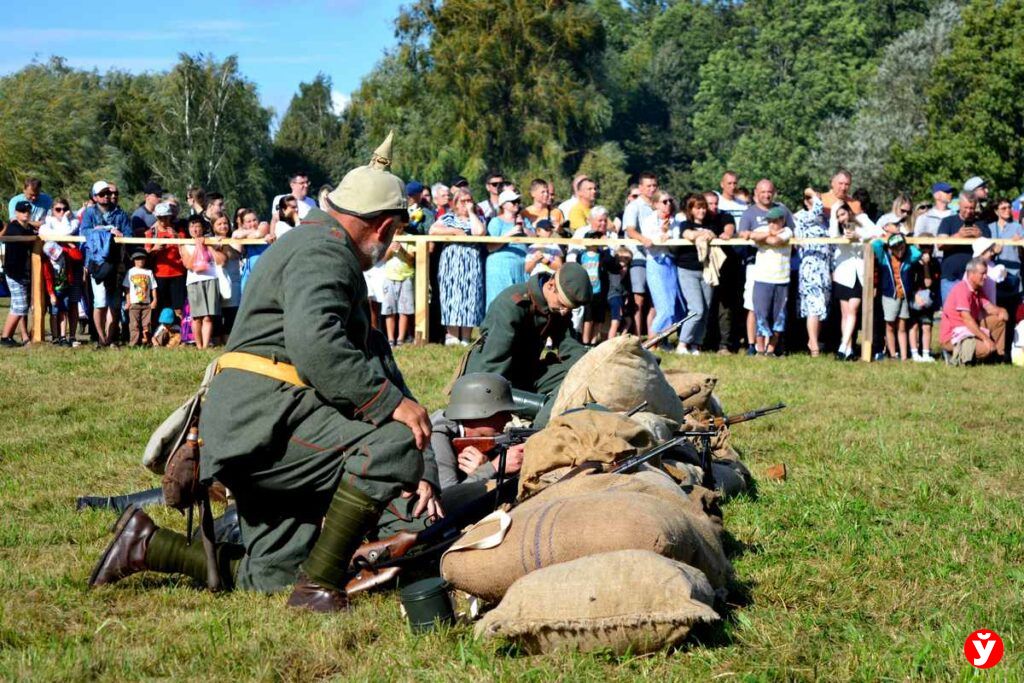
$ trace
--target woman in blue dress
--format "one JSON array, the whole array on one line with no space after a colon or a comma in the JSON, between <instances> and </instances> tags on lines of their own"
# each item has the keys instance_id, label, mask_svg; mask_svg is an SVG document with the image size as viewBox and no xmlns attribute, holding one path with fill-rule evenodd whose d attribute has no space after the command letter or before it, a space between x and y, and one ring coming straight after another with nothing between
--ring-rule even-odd
<instances>
[{"instance_id":1,"label":"woman in blue dress","mask_svg":"<svg viewBox=\"0 0 1024 683\"><path fill-rule=\"evenodd\" d=\"M525 266L528 244L494 244L488 246L489 253L486 260L486 305L489 309L490 304L503 290L512 285L527 281ZM494 237L517 236L526 236L527 232L520 216L520 196L512 190L505 190L498 196L499 214L491 219L487 226L487 234Z\"/></svg>"},{"instance_id":2,"label":"woman in blue dress","mask_svg":"<svg viewBox=\"0 0 1024 683\"><path fill-rule=\"evenodd\" d=\"M831 246L826 243L798 246L799 264L798 295L799 316L806 318L808 337L808 346L811 356L817 357L820 353L819 334L821 321L827 319L831 293ZM818 194L810 187L804 190L804 209L794 214L795 238L828 238L828 226L824 214L824 206Z\"/></svg>"},{"instance_id":3,"label":"woman in blue dress","mask_svg":"<svg viewBox=\"0 0 1024 683\"><path fill-rule=\"evenodd\" d=\"M243 258L241 262L241 290L244 291L248 279L259 258L273 240L270 234L270 227L268 222L259 223L257 212L246 209L239 209L235 217L235 229L231 236L235 239L266 239L267 244L246 245L242 247Z\"/></svg>"},{"instance_id":4,"label":"woman in blue dress","mask_svg":"<svg viewBox=\"0 0 1024 683\"><path fill-rule=\"evenodd\" d=\"M468 344L472 329L482 323L484 316L484 297L483 258L479 244L463 243L452 243L445 246L441 252L438 269L438 282L441 307L441 320L447 331L445 345ZM467 235L482 236L486 234L486 229L474 210L473 198L467 188L457 188L452 202L451 209L430 227L429 235Z\"/></svg>"}]
</instances>

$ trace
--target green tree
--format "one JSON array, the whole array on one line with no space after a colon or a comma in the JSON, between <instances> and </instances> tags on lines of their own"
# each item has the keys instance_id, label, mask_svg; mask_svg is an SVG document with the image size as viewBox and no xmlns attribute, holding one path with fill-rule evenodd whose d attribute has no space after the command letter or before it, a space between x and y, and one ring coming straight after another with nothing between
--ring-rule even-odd
<instances>
[{"instance_id":1,"label":"green tree","mask_svg":"<svg viewBox=\"0 0 1024 683\"><path fill-rule=\"evenodd\" d=\"M60 57L43 64L32 64L0 80L0 184L8 191L19 192L25 176L38 176L49 194L80 198L100 174L112 170L115 150L108 147L100 123L100 112L104 96L103 79L98 73L73 70ZM2 210L6 215L6 200Z\"/></svg>"},{"instance_id":2,"label":"green tree","mask_svg":"<svg viewBox=\"0 0 1024 683\"><path fill-rule=\"evenodd\" d=\"M299 83L299 93L293 96L274 138L273 150L275 174L281 177L297 170L304 170L310 174L314 185L329 181L332 161L338 154L338 146L341 134L341 118L334 112L331 79L320 73L311 83Z\"/></svg>"},{"instance_id":3,"label":"green tree","mask_svg":"<svg viewBox=\"0 0 1024 683\"><path fill-rule=\"evenodd\" d=\"M974 0L963 8L961 21L954 31L951 51L937 63L927 94L928 136L917 144L902 146L894 154L892 173L898 177L917 178L922 185L937 180L961 181L975 174L987 178L995 190L1018 193L1024 174L1024 101L1015 92L1016 86L1024 80L1024 51L1020 43L1024 28L1024 0Z\"/></svg>"},{"instance_id":4,"label":"green tree","mask_svg":"<svg viewBox=\"0 0 1024 683\"><path fill-rule=\"evenodd\" d=\"M925 180L897 170L892 163L892 152L901 148L910 148L920 143L928 134L927 109L923 95L931 84L936 63L949 52L952 35L959 23L960 11L955 3L949 0L935 7L923 25L905 32L886 47L867 94L861 101L855 114L851 118L832 117L823 124L819 132L820 147L812 154L814 170L824 179L841 167L851 171L856 187L866 187L884 206L888 197L908 188L925 189Z\"/></svg>"},{"instance_id":5,"label":"green tree","mask_svg":"<svg viewBox=\"0 0 1024 683\"><path fill-rule=\"evenodd\" d=\"M872 1L853 4L840 0L749 0L734 12L736 25L700 70L700 84L695 98L694 143L699 155L694 165L694 180L705 186L713 186L724 169L732 168L748 183L764 175L773 178L785 197L793 198L803 186L813 181L810 162L822 122L833 116L847 117L854 112L873 73L878 52L892 39L894 27L910 28L920 22L928 8L925 0Z\"/></svg>"}]
</instances>

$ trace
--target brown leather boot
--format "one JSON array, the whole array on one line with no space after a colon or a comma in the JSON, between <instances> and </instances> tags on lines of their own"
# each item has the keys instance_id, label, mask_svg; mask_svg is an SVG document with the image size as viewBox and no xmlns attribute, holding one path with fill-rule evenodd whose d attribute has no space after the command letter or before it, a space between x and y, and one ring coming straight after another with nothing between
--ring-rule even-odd
<instances>
[{"instance_id":1,"label":"brown leather boot","mask_svg":"<svg viewBox=\"0 0 1024 683\"><path fill-rule=\"evenodd\" d=\"M157 527L151 518L140 508L130 505L121 515L114 527L114 537L96 565L89 579L89 588L114 583L132 574L146 570L145 557L148 544Z\"/></svg>"},{"instance_id":2,"label":"brown leather boot","mask_svg":"<svg viewBox=\"0 0 1024 683\"><path fill-rule=\"evenodd\" d=\"M315 612L326 613L347 611L349 607L349 600L347 594L344 590L336 590L314 582L302 572L299 576L293 591L286 604L292 608L307 609Z\"/></svg>"}]
</instances>

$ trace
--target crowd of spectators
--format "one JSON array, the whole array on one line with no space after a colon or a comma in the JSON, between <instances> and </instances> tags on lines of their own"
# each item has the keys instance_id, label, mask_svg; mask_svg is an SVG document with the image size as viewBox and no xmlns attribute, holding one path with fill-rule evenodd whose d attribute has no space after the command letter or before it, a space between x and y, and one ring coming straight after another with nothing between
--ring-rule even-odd
<instances>
[{"instance_id":1,"label":"crowd of spectators","mask_svg":"<svg viewBox=\"0 0 1024 683\"><path fill-rule=\"evenodd\" d=\"M687 356L708 352L773 356L805 349L813 357L830 350L838 360L857 360L862 306L876 307L875 357L931 362L938 350L952 363L1007 359L1019 350L1022 317L1020 266L1024 235L1010 199L990 198L983 178L969 178L959 192L949 183L934 183L930 202L916 203L901 193L881 213L845 170L836 173L822 192L808 186L796 213L776 200L776 186L765 178L744 189L736 173L725 172L717 189L676 195L662 188L654 173L641 173L623 198L600 200L598 183L583 174L572 179L570 198L558 203L552 182L534 178L524 194L503 173L493 170L484 176L485 197L476 200L465 177L431 185L408 182L409 233L448 236L630 238L636 244L564 248L557 244L436 242L429 245L431 321L438 343L468 345L497 294L537 273L551 273L567 262L579 262L591 276L593 303L575 313L574 327L587 345L624 333L652 336L679 322L678 336L662 348ZM96 181L88 201L76 211L66 199L49 197L37 179L27 178L22 192L11 199L3 235L83 236L83 243L46 241L43 271L53 344L77 346L81 326L97 346L194 344L198 349L223 342L230 331L248 279L261 254L294 228L318 201L309 195L309 176L298 172L289 178L289 192L275 196L266 221L256 209L242 207L227 215L222 194L191 188L184 204L153 181L141 188L141 201L130 215L119 206L119 189L112 182ZM396 242L365 278L375 323L395 346L408 342L413 328L415 260L413 245ZM3 269L11 303L0 345L17 346L27 338L31 244L7 242ZM864 301L865 242L875 260L875 299ZM110 237L191 238L188 244L117 244ZM909 244L906 239L938 236L971 241L961 245ZM842 240L831 244L792 244L793 239L827 238ZM261 244L231 245L210 237L262 240ZM718 246L713 239L747 239L746 245ZM693 245L666 244L681 237ZM994 238L1022 242L996 245Z\"/></svg>"}]
</instances>

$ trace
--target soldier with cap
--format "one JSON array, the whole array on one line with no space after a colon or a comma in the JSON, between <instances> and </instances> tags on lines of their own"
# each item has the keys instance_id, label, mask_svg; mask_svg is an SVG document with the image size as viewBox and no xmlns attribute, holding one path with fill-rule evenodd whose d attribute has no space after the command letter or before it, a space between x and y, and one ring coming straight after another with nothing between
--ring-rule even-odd
<instances>
[{"instance_id":1,"label":"soldier with cap","mask_svg":"<svg viewBox=\"0 0 1024 683\"><path fill-rule=\"evenodd\" d=\"M514 389L548 395L549 399L535 419L534 426L546 425L557 390L569 369L588 349L576 337L571 325L571 311L590 302L592 295L592 286L587 272L580 264L568 263L555 272L534 275L526 282L508 287L493 301L481 326L480 338L469 350L460 367L460 374L481 372L494 373L508 379ZM550 338L551 352L541 357Z\"/></svg>"},{"instance_id":2,"label":"soldier with cap","mask_svg":"<svg viewBox=\"0 0 1024 683\"><path fill-rule=\"evenodd\" d=\"M224 585L270 593L293 586L288 605L323 612L347 610L346 585L350 558L368 531L375 527L384 504L400 495L416 496L415 513L441 514L433 487L424 481L424 456L431 430L428 415L410 394L381 334L371 330L363 272L382 258L399 224L408 219L404 182L390 173L391 141L390 134L367 165L350 171L327 199L327 211L311 208L294 234L269 249L252 275L229 342L203 404L200 425L202 480L221 480L235 495L244 546L221 544L216 549L217 569ZM200 544L187 544L183 536L158 527L141 509L131 507L118 519L114 538L89 578L91 586L111 583L138 571L179 572L205 581L207 564Z\"/></svg>"}]
</instances>

